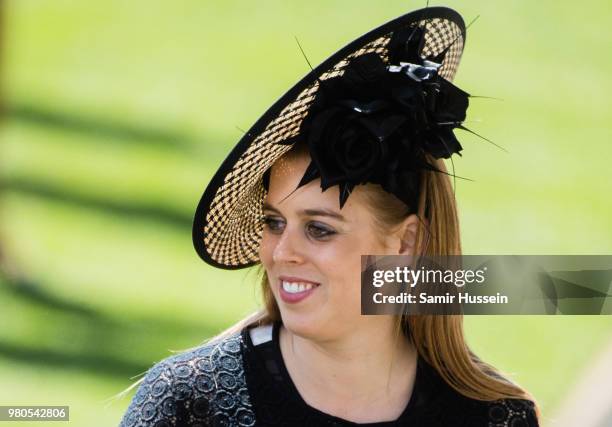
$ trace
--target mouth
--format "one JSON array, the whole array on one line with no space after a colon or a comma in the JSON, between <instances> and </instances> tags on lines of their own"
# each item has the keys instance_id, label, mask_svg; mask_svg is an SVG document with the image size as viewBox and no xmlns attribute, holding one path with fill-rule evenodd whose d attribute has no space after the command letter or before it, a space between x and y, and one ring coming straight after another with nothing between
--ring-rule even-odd
<instances>
[{"instance_id":1,"label":"mouth","mask_svg":"<svg viewBox=\"0 0 612 427\"><path fill-rule=\"evenodd\" d=\"M290 303L296 303L303 300L312 294L320 285L320 283L310 281L303 279L291 277L283 277L281 276L278 281L280 295L283 301Z\"/></svg>"}]
</instances>

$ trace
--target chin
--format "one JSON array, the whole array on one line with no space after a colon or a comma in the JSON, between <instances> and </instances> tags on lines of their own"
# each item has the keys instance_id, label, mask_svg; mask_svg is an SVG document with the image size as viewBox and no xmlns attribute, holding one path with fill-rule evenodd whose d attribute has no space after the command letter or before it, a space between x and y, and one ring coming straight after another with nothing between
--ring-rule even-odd
<instances>
[{"instance_id":1,"label":"chin","mask_svg":"<svg viewBox=\"0 0 612 427\"><path fill-rule=\"evenodd\" d=\"M294 334L307 339L320 339L324 334L325 322L322 321L321 317L314 313L298 313L281 309L281 314L283 325Z\"/></svg>"}]
</instances>

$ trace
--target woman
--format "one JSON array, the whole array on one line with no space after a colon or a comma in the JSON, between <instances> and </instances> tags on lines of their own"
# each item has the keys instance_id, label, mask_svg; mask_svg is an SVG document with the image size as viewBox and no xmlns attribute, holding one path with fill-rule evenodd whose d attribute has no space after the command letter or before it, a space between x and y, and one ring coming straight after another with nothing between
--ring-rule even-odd
<instances>
[{"instance_id":1,"label":"woman","mask_svg":"<svg viewBox=\"0 0 612 427\"><path fill-rule=\"evenodd\" d=\"M147 373L123 419L122 426L209 425L252 426L351 426L537 426L537 410L528 393L476 357L464 342L461 316L362 316L360 309L361 255L461 254L455 198L443 160L462 149L452 130L463 123L469 95L451 84L466 39L463 21L457 13L447 8L427 8L402 16L364 35L319 65L263 115L232 151L208 186L197 209L193 232L195 248L206 263L228 269L260 265L264 308L198 348L159 362Z\"/></svg>"}]
</instances>

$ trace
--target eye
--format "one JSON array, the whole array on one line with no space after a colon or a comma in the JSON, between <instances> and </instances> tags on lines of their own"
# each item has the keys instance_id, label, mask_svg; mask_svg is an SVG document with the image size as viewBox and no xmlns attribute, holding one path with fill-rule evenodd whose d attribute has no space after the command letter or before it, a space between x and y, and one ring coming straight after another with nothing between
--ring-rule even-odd
<instances>
[{"instance_id":1,"label":"eye","mask_svg":"<svg viewBox=\"0 0 612 427\"><path fill-rule=\"evenodd\" d=\"M273 232L277 232L282 231L283 225L283 221L277 218L268 215L264 215L263 218L263 222L266 227L270 229L269 230Z\"/></svg>"},{"instance_id":2,"label":"eye","mask_svg":"<svg viewBox=\"0 0 612 427\"><path fill-rule=\"evenodd\" d=\"M308 234L314 238L319 239L323 239L330 236L337 233L336 232L320 224L316 223L309 223L306 227Z\"/></svg>"}]
</instances>

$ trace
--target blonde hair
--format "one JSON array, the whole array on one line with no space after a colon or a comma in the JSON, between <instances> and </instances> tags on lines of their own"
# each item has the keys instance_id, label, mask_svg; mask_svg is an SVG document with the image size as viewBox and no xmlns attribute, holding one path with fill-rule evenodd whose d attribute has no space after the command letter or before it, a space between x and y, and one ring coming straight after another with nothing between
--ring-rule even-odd
<instances>
[{"instance_id":1,"label":"blonde hair","mask_svg":"<svg viewBox=\"0 0 612 427\"><path fill-rule=\"evenodd\" d=\"M465 340L462 315L396 315L396 336L406 335L410 339L420 356L436 370L446 383L462 395L478 400L491 401L507 398L528 399L536 404L536 416L541 414L533 397L525 390L505 377L495 368L479 359L470 349ZM421 173L420 192L416 213L419 219L415 246L420 249L421 254L433 256L461 254L460 232L454 193L443 161L429 157L426 159L443 173L427 170ZM403 202L377 185L363 185L363 199L374 215L374 226L378 228L381 234L396 227L413 211ZM206 341L215 342L246 327L265 325L281 320L280 311L269 285L265 269L260 263L257 267L264 307ZM296 144L286 155L300 155L305 153L307 148L302 144Z\"/></svg>"}]
</instances>

